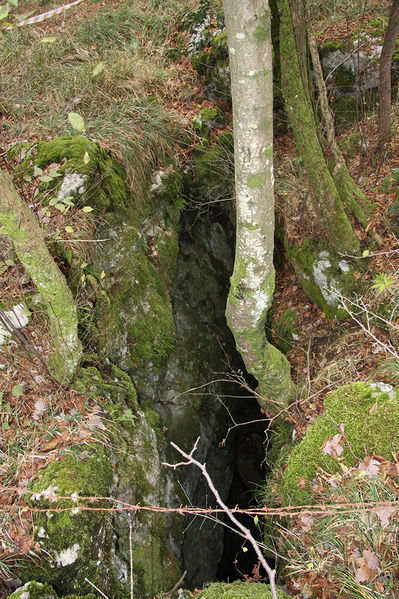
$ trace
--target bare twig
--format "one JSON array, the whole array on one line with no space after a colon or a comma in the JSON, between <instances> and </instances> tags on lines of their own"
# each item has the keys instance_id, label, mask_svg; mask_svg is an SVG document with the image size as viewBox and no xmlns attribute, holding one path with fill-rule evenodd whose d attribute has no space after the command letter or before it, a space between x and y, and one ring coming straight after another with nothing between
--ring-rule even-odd
<instances>
[{"instance_id":1,"label":"bare twig","mask_svg":"<svg viewBox=\"0 0 399 599\"><path fill-rule=\"evenodd\" d=\"M129 550L130 572L130 599L134 599L134 587L133 566L133 540L132 521L130 516L129 523Z\"/></svg>"},{"instance_id":2,"label":"bare twig","mask_svg":"<svg viewBox=\"0 0 399 599\"><path fill-rule=\"evenodd\" d=\"M187 571L185 570L182 575L180 579L178 581L169 592L166 593L166 596L169 597L182 585L187 574Z\"/></svg>"},{"instance_id":3,"label":"bare twig","mask_svg":"<svg viewBox=\"0 0 399 599\"><path fill-rule=\"evenodd\" d=\"M96 590L100 595L106 599L109 599L97 586L85 577L84 580L86 582Z\"/></svg>"},{"instance_id":4,"label":"bare twig","mask_svg":"<svg viewBox=\"0 0 399 599\"><path fill-rule=\"evenodd\" d=\"M164 463L164 465L174 469L180 466L194 465L199 468L216 500L218 504L244 537L252 546L261 564L267 573L269 579L271 592L273 599L277 599L277 589L275 580L276 576L276 571L269 566L257 542L252 535L249 529L244 526L234 515L227 505L223 502L206 468L206 464L201 463L193 457L199 443L200 437L198 437L190 453L188 454L182 450L179 446L171 442L172 447L185 458L186 461L173 464Z\"/></svg>"}]
</instances>

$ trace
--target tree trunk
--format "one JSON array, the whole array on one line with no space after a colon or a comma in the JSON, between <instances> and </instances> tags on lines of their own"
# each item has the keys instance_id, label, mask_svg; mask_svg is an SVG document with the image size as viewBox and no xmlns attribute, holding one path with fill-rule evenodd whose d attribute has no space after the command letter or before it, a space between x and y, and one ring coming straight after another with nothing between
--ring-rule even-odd
<instances>
[{"instance_id":1,"label":"tree trunk","mask_svg":"<svg viewBox=\"0 0 399 599\"><path fill-rule=\"evenodd\" d=\"M236 197L237 218L235 263L227 305L227 320L248 371L256 377L259 383L258 392L265 400L258 400L262 407L270 409L269 399L283 407L293 395L289 363L284 355L267 341L265 327L267 312L272 300L274 285L273 251L274 247L274 202L273 179L272 70L270 13L267 0L224 0L224 6L230 61L233 111Z\"/></svg>"},{"instance_id":2,"label":"tree trunk","mask_svg":"<svg viewBox=\"0 0 399 599\"><path fill-rule=\"evenodd\" d=\"M297 145L310 181L315 208L332 246L340 253L359 253L359 241L353 231L344 209L343 203L328 169L321 145L317 133L317 127L308 91L304 85L301 66L299 58L290 7L288 0L278 0L278 5L280 17L280 47L281 81L283 93L289 119L292 126ZM294 6L299 0L292 0Z\"/></svg>"},{"instance_id":3,"label":"tree trunk","mask_svg":"<svg viewBox=\"0 0 399 599\"><path fill-rule=\"evenodd\" d=\"M77 332L77 313L75 303L65 278L54 261L47 248L39 225L17 192L9 175L0 170L0 214L1 232L7 234L11 240L19 260L38 289L41 299L46 306L51 337L55 348L55 353L50 356L47 364L50 373L58 382L65 384L70 381L81 358L82 349Z\"/></svg>"},{"instance_id":4,"label":"tree trunk","mask_svg":"<svg viewBox=\"0 0 399 599\"><path fill-rule=\"evenodd\" d=\"M327 92L320 62L317 46L310 19L310 14L307 5L306 23L308 43L313 65L313 70L318 91L318 96L322 118L326 135L327 149L331 154L328 166L332 177L342 200L350 213L354 215L364 227L367 225L367 217L361 205L356 199L356 197L366 205L367 199L363 192L353 180L349 172L344 158L336 140L333 116L328 103Z\"/></svg>"},{"instance_id":5,"label":"tree trunk","mask_svg":"<svg viewBox=\"0 0 399 599\"><path fill-rule=\"evenodd\" d=\"M392 58L395 47L397 37L399 30L399 0L393 0L387 28L385 34L383 45L380 58L379 73L379 137L381 143L390 135L391 122L390 124L391 100L391 74Z\"/></svg>"}]
</instances>

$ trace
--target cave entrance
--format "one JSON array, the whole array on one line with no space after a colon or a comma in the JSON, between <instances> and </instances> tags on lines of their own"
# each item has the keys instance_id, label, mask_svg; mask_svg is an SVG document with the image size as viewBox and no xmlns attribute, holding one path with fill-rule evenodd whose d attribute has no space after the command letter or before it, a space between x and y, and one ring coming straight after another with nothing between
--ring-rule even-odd
<instances>
[{"instance_id":1,"label":"cave entrance","mask_svg":"<svg viewBox=\"0 0 399 599\"><path fill-rule=\"evenodd\" d=\"M267 471L265 459L265 446L266 440L265 431L267 424L266 420L262 422L256 422L239 428L232 444L232 450L234 454L234 471L227 501L229 507L237 507L245 509L257 506L257 495L259 496ZM258 559L251 545L245 539L230 528L230 523L226 516L225 521L226 527L224 531L224 548L217 572L218 580L229 582L239 579L257 577L257 569ZM250 530L256 541L262 542L262 523L255 524L253 517L245 514L236 514L237 519Z\"/></svg>"},{"instance_id":2,"label":"cave entrance","mask_svg":"<svg viewBox=\"0 0 399 599\"><path fill-rule=\"evenodd\" d=\"M244 509L257 506L256 496L260 493L267 471L265 459L267 438L266 431L268 422L264 417L256 400L247 394L241 399L236 400L234 408L230 410L236 423L249 423L233 427L225 439L220 438L218 446L214 446L205 459L208 471L224 502L231 508L236 507ZM201 588L206 582L219 581L230 582L237 579L256 577L256 570L258 559L251 545L232 529L233 525L227 516L219 514L217 519L190 516L186 518L183 551L184 567L187 571L186 583L189 588ZM197 486L197 493L191 505L202 507L216 507L213 496L205 481L202 477ZM235 514L237 518L249 529L257 541L262 541L262 523L256 525L252 516Z\"/></svg>"}]
</instances>

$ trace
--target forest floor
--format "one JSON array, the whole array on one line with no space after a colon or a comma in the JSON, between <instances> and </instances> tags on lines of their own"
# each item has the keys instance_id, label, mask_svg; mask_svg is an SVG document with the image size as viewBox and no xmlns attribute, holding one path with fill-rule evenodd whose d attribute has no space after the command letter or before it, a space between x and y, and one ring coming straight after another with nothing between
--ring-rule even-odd
<instances>
[{"instance_id":1,"label":"forest floor","mask_svg":"<svg viewBox=\"0 0 399 599\"><path fill-rule=\"evenodd\" d=\"M399 135L394 135L382 149L378 147L375 115L367 114L339 137L342 143L354 132L359 132L366 143L360 152L346 156L350 172L376 207L376 211L367 228L373 240L373 249L362 258L368 260L368 272L361 274L364 292L353 318L338 322L330 322L321 310L306 297L294 272L287 262L278 268L273 310L275 321L288 309L296 312L295 327L296 340L288 354L294 380L298 387L298 398L286 418L294 424L298 438L303 437L309 424L322 413L325 394L343 383L371 379L395 385L399 383L399 367L394 364L388 348L397 345L399 319L396 311L387 326L368 325L368 312L375 309L391 295L398 293L399 252L396 235L392 233L392 218L388 211L394 200L396 188L383 190L383 183L399 165ZM0 359L0 421L0 578L10 578L20 555L28 553L34 560L37 548L30 532L31 512L13 512L13 506L20 506L29 480L47 465L82 444L101 440L104 430L97 404L90 397L62 388L49 377L39 357L50 350L50 342L44 321L36 314L23 329L23 339L13 339L2 347ZM99 14L120 6L120 2L109 0L95 1L89 0L67 12L43 22L24 35L33 42L33 60L42 60L40 64L13 61L4 63L10 96L0 101L0 126L3 133L4 149L0 151L2 167L11 171L16 164L6 158L6 147L13 143L70 133L63 114L54 105L62 94L52 94L50 85L37 96L42 82L39 75L47 55L54 57L53 69L66 68L65 58L56 54L57 38ZM174 55L182 14L188 11L187 3L181 3L179 16L169 20L170 2L164 10L163 18L152 23L145 14L145 2L137 2L135 9L142 29L136 33L142 49L134 76L127 68L123 75L109 73L109 95L98 141L118 157L123 150L114 144L115 128L107 137L104 119L115 117L113 86L137 95L138 91L156 95L176 121L188 130L198 109L213 104L204 99L201 79L192 69L188 57L167 60L156 44L151 28L159 25L163 42ZM1 308L20 303L32 287L21 266L5 255L0 267ZM284 200L296 208L307 184L298 172L295 145L291 133L276 136L275 147L277 163L285 165L282 177L296 175L290 195ZM107 41L106 47L89 43L81 29L81 39L74 42L81 60L95 67L112 54L112 44L121 44L125 53L131 52L126 33L113 32L97 21L98 35L103 31ZM360 23L356 18L332 22L319 20L319 39L341 39L343 35L351 35ZM89 109L92 118L87 125L94 128L99 109L94 101L90 104L86 96L90 92L82 88L82 93L67 101L68 110ZM18 181L17 186L29 205L34 206L37 184ZM24 2L22 17L45 12L46 2ZM305 218L292 226L293 235L304 235L303 227L314 219L311 210L305 205ZM25 70L25 90L11 83L20 76L27 63L35 71L33 84L29 83L30 69ZM68 226L60 213L53 211L52 224L55 230ZM190 162L191 147L179 148L181 163ZM389 3L375 2L376 10L386 9ZM398 117L393 125L397 133L399 122ZM162 131L162 121L154 124Z\"/></svg>"}]
</instances>

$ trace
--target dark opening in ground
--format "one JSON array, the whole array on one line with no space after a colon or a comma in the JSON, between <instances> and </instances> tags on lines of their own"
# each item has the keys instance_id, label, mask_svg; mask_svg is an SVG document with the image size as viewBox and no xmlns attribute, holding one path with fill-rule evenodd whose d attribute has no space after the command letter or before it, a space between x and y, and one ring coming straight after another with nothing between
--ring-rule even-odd
<instances>
[{"instance_id":1,"label":"dark opening in ground","mask_svg":"<svg viewBox=\"0 0 399 599\"><path fill-rule=\"evenodd\" d=\"M239 429L234 440L232 449L234 453L234 472L227 503L229 507L237 506L244 509L256 506L256 494L260 489L266 475L265 452L265 445L266 439L265 435L266 421L251 424ZM224 534L224 551L218 569L218 579L228 582L247 577L257 577L257 569L258 559L251 545L232 529L226 527ZM256 541L262 542L262 523L255 524L252 516L244 515L236 515L240 522L250 530ZM225 523L230 525L226 518Z\"/></svg>"}]
</instances>

